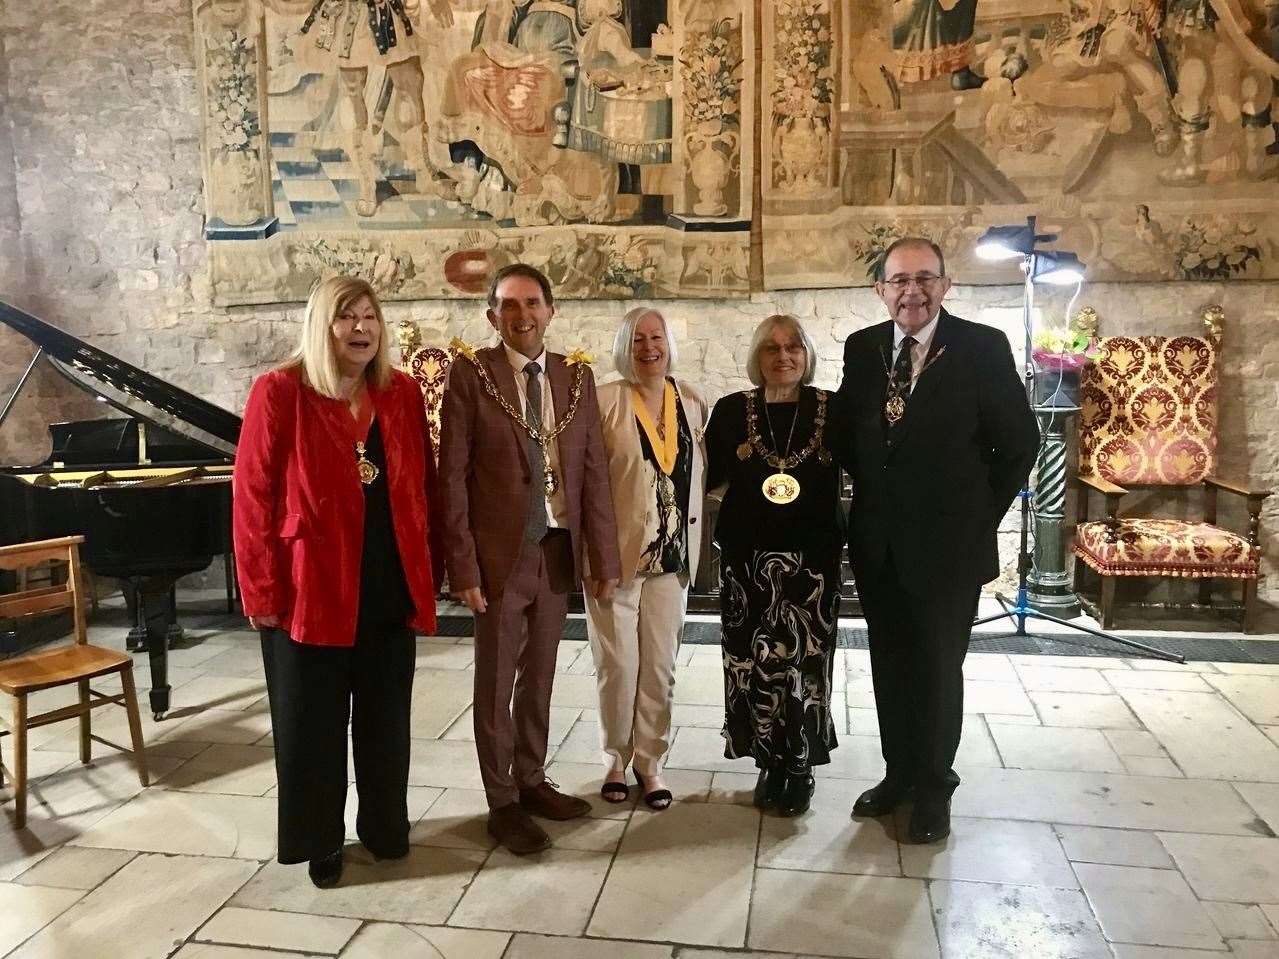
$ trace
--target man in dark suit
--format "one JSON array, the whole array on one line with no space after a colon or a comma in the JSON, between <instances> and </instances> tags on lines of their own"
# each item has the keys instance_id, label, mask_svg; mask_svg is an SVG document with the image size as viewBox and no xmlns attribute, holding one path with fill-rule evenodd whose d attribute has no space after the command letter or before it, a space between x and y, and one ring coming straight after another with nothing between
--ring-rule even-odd
<instances>
[{"instance_id":1,"label":"man in dark suit","mask_svg":"<svg viewBox=\"0 0 1279 959\"><path fill-rule=\"evenodd\" d=\"M891 320L853 333L846 341L840 399L850 423L842 454L854 483L849 528L850 559L868 627L872 672L886 773L884 780L857 799L853 816L883 816L913 794L910 836L914 842L934 842L949 834L949 799L959 780L952 767L961 735L964 661L981 586L998 575L997 526L1029 474L1038 450L1038 428L1002 332L953 316L940 306L950 286L941 249L927 239L906 237L889 246L875 287Z\"/></svg>"},{"instance_id":2,"label":"man in dark suit","mask_svg":"<svg viewBox=\"0 0 1279 959\"><path fill-rule=\"evenodd\" d=\"M473 709L477 753L490 811L488 831L511 852L524 855L550 846L550 838L529 814L558 821L585 815L590 807L584 800L558 792L545 776L550 701L557 649L566 617L568 592L580 581L584 552L594 579L586 584L594 595L607 599L620 573L615 524L593 375L583 360L545 351L544 334L555 311L549 280L533 267L518 263L499 270L490 288L488 318L503 340L499 346L463 352L452 363L443 402L439 474L449 589L475 613L475 687Z\"/></svg>"}]
</instances>

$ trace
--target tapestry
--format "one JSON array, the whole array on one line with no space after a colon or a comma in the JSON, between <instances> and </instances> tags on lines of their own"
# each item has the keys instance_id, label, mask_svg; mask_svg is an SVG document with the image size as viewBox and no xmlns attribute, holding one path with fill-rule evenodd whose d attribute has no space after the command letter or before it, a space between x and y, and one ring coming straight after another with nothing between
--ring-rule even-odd
<instances>
[{"instance_id":1,"label":"tapestry","mask_svg":"<svg viewBox=\"0 0 1279 959\"><path fill-rule=\"evenodd\" d=\"M761 210L764 287L788 288L868 285L887 245L904 234L922 234L939 242L947 253L947 268L959 282L1019 283L1016 263L982 262L972 252L985 228L1038 217L1040 231L1058 233L1057 247L1078 253L1091 280L1279 279L1279 0L778 0L761 5Z\"/></svg>"},{"instance_id":2,"label":"tapestry","mask_svg":"<svg viewBox=\"0 0 1279 959\"><path fill-rule=\"evenodd\" d=\"M385 298L473 297L485 292L492 273L506 262L525 261L547 272L560 298L734 297L747 295L754 168L754 4L744 0L198 0L194 4L198 70L204 121L203 162L212 290L219 305L304 300L317 276L340 271L365 275Z\"/></svg>"}]
</instances>

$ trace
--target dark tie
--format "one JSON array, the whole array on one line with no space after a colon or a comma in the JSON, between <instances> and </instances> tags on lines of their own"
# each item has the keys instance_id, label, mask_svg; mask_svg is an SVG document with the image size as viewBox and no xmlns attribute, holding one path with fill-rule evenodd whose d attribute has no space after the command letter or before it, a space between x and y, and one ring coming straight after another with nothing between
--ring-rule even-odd
<instances>
[{"instance_id":1,"label":"dark tie","mask_svg":"<svg viewBox=\"0 0 1279 959\"><path fill-rule=\"evenodd\" d=\"M525 541L533 543L541 542L548 528L544 479L546 462L544 449L541 444L529 436L527 442L529 465L531 471L529 505L524 532ZM523 368L528 378L527 382L525 418L527 423L540 432L542 427L542 390L539 376L541 369L537 362L531 361Z\"/></svg>"},{"instance_id":2,"label":"dark tie","mask_svg":"<svg viewBox=\"0 0 1279 959\"><path fill-rule=\"evenodd\" d=\"M916 341L912 336L906 336L903 340L892 370L889 391L890 396L900 396L903 403L908 402L911 389L912 367L912 351ZM897 424L889 422L890 429Z\"/></svg>"}]
</instances>

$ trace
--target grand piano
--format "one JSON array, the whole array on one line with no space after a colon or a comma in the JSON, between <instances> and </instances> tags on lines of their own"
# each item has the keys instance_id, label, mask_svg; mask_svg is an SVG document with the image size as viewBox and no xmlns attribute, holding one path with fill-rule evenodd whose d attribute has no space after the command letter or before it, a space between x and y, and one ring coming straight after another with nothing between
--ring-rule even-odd
<instances>
[{"instance_id":1,"label":"grand piano","mask_svg":"<svg viewBox=\"0 0 1279 959\"><path fill-rule=\"evenodd\" d=\"M216 556L227 557L230 602L230 512L232 467L242 419L0 300L0 321L32 342L37 350L0 412L2 426L29 377L41 361L74 386L90 394L111 411L107 417L51 425L52 453L44 462L28 466L0 466L0 545L83 533L82 561L96 576L119 579L134 620L128 645L146 647L151 671L150 706L157 720L168 711L167 653L176 622L172 588L179 577L207 568Z\"/></svg>"}]
</instances>

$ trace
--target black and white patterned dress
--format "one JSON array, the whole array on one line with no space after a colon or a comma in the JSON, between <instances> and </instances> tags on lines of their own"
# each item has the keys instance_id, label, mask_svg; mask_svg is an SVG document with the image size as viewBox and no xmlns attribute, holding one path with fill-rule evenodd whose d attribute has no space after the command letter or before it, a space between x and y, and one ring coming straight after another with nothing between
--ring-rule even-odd
<instances>
[{"instance_id":1,"label":"black and white patterned dress","mask_svg":"<svg viewBox=\"0 0 1279 959\"><path fill-rule=\"evenodd\" d=\"M725 757L753 759L758 767L783 766L796 772L828 762L837 740L830 708L844 534L838 466L822 463L814 455L790 472L801 485L800 497L788 504L773 504L762 494L763 479L775 471L755 453L743 462L736 452L747 436L745 394L726 395L715 407L707 431L708 489L728 483L715 530L720 552L722 644L725 679ZM813 434L818 391L805 387L797 403L768 404L768 414L784 448L796 415L792 451L805 448ZM775 448L763 415L763 396L756 392L764 446ZM828 408L826 433L839 428L833 402Z\"/></svg>"}]
</instances>

